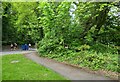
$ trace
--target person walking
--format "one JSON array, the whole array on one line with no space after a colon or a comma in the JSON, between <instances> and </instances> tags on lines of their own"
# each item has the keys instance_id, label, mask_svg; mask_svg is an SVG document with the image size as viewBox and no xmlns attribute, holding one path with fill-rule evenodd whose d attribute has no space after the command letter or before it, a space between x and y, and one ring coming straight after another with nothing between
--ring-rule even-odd
<instances>
[{"instance_id":1,"label":"person walking","mask_svg":"<svg viewBox=\"0 0 120 82\"><path fill-rule=\"evenodd\" d=\"M29 47L29 51L31 48L31 44L29 42L29 46L28 44Z\"/></svg>"},{"instance_id":2,"label":"person walking","mask_svg":"<svg viewBox=\"0 0 120 82\"><path fill-rule=\"evenodd\" d=\"M14 44L13 46L12 42L10 48L11 46L11 50L15 49L14 48Z\"/></svg>"},{"instance_id":3,"label":"person walking","mask_svg":"<svg viewBox=\"0 0 120 82\"><path fill-rule=\"evenodd\" d=\"M17 43L14 43L14 50L18 49L17 48Z\"/></svg>"}]
</instances>

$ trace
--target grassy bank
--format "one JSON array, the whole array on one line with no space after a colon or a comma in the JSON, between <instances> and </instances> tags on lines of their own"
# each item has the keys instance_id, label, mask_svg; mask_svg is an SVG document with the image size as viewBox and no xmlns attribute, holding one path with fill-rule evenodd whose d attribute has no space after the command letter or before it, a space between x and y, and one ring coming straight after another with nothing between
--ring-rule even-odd
<instances>
[{"instance_id":1,"label":"grassy bank","mask_svg":"<svg viewBox=\"0 0 120 82\"><path fill-rule=\"evenodd\" d=\"M24 56L20 54L16 54L14 55L6 55L2 57L2 80L64 80L66 79L62 76L58 74L53 71L42 66L24 57Z\"/></svg>"},{"instance_id":2,"label":"grassy bank","mask_svg":"<svg viewBox=\"0 0 120 82\"><path fill-rule=\"evenodd\" d=\"M0 82L2 79L2 56L0 56Z\"/></svg>"}]
</instances>

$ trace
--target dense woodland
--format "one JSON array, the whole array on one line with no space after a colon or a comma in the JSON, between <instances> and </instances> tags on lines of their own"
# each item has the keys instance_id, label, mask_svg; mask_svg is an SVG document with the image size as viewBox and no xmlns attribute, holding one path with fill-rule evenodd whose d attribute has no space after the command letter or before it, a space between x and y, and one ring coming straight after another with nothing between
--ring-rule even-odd
<instances>
[{"instance_id":1,"label":"dense woodland","mask_svg":"<svg viewBox=\"0 0 120 82\"><path fill-rule=\"evenodd\" d=\"M33 43L31 44L37 43L37 47L39 52L42 56L52 58L59 61L66 62L72 64L78 65L79 66L88 67L95 70L101 69L114 71L116 72L120 72L120 70L118 66L118 55L120 52L120 28L119 24L120 20L118 13L120 7L118 2L14 2L8 3L3 2L2 5L3 10L2 19L2 41L3 45L9 44L15 42L21 45L21 44L28 43Z\"/></svg>"}]
</instances>

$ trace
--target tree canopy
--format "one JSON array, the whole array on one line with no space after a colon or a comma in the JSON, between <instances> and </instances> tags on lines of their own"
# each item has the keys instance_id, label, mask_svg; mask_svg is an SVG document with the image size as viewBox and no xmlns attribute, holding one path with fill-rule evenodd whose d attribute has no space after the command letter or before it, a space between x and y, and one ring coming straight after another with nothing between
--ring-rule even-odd
<instances>
[{"instance_id":1,"label":"tree canopy","mask_svg":"<svg viewBox=\"0 0 120 82\"><path fill-rule=\"evenodd\" d=\"M45 46L45 43L47 43L45 47L56 44L60 46L71 46L75 43L80 45L85 44L91 45L96 44L96 42L106 45L113 45L118 46L120 45L119 41L120 39L119 34L120 36L119 29L119 18L118 14L119 6L117 2L106 2L102 3L86 2L87 3L79 2L80 3L72 2L12 2L14 3L3 2L2 5L4 10L2 15L3 21L2 25L3 27L3 33L2 40L3 38L3 43L6 42L6 43L15 42L21 43L30 42L34 43L40 41L40 44Z\"/></svg>"}]
</instances>

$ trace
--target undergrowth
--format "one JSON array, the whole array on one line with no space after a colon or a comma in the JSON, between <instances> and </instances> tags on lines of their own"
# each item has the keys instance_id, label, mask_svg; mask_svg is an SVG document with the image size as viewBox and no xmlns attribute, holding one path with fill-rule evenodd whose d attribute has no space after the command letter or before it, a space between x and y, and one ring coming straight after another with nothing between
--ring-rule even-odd
<instances>
[{"instance_id":1,"label":"undergrowth","mask_svg":"<svg viewBox=\"0 0 120 82\"><path fill-rule=\"evenodd\" d=\"M108 48L107 46L100 44L95 44L94 46L90 46L85 44L80 46L74 47L75 46L70 47L56 46L57 47L51 46L51 48L47 49L45 48L45 44L44 46L39 48L39 53L41 53L41 56L46 57L57 60L57 61L64 62L68 62L66 63L77 65L81 67L88 67L93 70L97 70L101 69L109 71L118 72L120 72L120 70L118 60L118 54L116 49L114 49L111 47Z\"/></svg>"}]
</instances>

